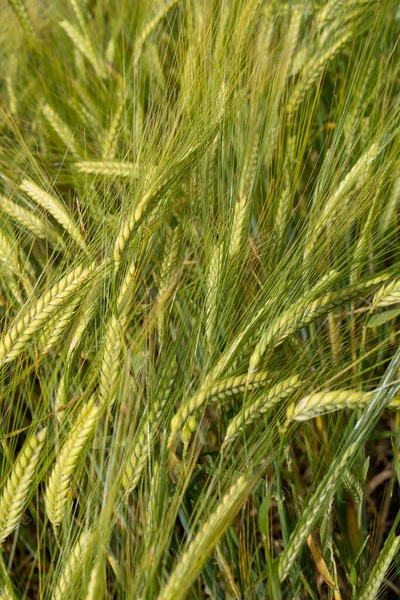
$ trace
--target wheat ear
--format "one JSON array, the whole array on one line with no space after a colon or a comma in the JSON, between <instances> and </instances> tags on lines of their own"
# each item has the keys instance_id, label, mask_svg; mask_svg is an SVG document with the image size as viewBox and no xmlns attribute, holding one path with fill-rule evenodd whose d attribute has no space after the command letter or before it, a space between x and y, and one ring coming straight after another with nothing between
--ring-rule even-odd
<instances>
[{"instance_id":1,"label":"wheat ear","mask_svg":"<svg viewBox=\"0 0 400 600\"><path fill-rule=\"evenodd\" d=\"M211 515L200 528L190 545L180 558L165 587L161 590L158 600L180 600L186 597L190 587L200 573L207 558L214 547L236 515L240 507L246 499L250 491L252 483L244 476L239 478L222 499Z\"/></svg>"},{"instance_id":2,"label":"wheat ear","mask_svg":"<svg viewBox=\"0 0 400 600\"><path fill-rule=\"evenodd\" d=\"M48 353L54 346L58 344L64 335L68 327L73 319L79 303L82 301L78 294L66 307L65 309L60 310L60 314L56 314L50 322L48 327L45 328L38 341L38 345L41 350L41 354L44 355Z\"/></svg>"},{"instance_id":3,"label":"wheat ear","mask_svg":"<svg viewBox=\"0 0 400 600\"><path fill-rule=\"evenodd\" d=\"M143 30L136 39L134 47L134 53L133 53L135 61L137 61L140 55L140 53L145 42L157 26L161 21L173 7L177 4L179 0L169 0L161 9L155 17L147 24Z\"/></svg>"},{"instance_id":4,"label":"wheat ear","mask_svg":"<svg viewBox=\"0 0 400 600\"><path fill-rule=\"evenodd\" d=\"M122 354L123 344L128 324L130 309L133 298L131 293L134 281L136 270L135 262L131 262L121 286L117 302L117 314L110 317L105 335L104 347L99 380L99 396L100 402L103 407L108 406L114 402L116 384L119 374L119 366Z\"/></svg>"},{"instance_id":5,"label":"wheat ear","mask_svg":"<svg viewBox=\"0 0 400 600\"><path fill-rule=\"evenodd\" d=\"M94 550L95 535L93 530L83 531L75 543L67 559L51 598L53 600L65 600L69 598L77 598L76 593L75 585L82 570L90 558Z\"/></svg>"},{"instance_id":6,"label":"wheat ear","mask_svg":"<svg viewBox=\"0 0 400 600\"><path fill-rule=\"evenodd\" d=\"M121 162L105 160L103 161L81 161L74 164L80 173L88 174L101 175L107 177L119 177L136 178L138 175L138 166L136 163L126 162L127 161Z\"/></svg>"},{"instance_id":7,"label":"wheat ear","mask_svg":"<svg viewBox=\"0 0 400 600\"><path fill-rule=\"evenodd\" d=\"M261 415L266 413L273 406L278 402L290 395L305 383L296 375L281 382L269 389L259 398L249 406L241 410L231 421L227 429L221 452L223 451L227 444L232 443L240 434L242 430L253 422Z\"/></svg>"},{"instance_id":8,"label":"wheat ear","mask_svg":"<svg viewBox=\"0 0 400 600\"><path fill-rule=\"evenodd\" d=\"M60 236L49 223L43 221L32 212L2 196L0 196L0 205L2 210L12 219L18 223L18 224L38 238L48 241L50 245L57 246L64 248L64 244Z\"/></svg>"},{"instance_id":9,"label":"wheat ear","mask_svg":"<svg viewBox=\"0 0 400 600\"><path fill-rule=\"evenodd\" d=\"M369 291L387 279L389 275L385 274L368 281L352 286L338 292L329 292L323 296L311 302L301 299L281 315L276 318L263 334L252 355L250 361L250 371L255 370L258 366L267 348L271 348L279 344L290 335L294 333L300 328L331 312L336 307L360 295L361 291Z\"/></svg>"},{"instance_id":10,"label":"wheat ear","mask_svg":"<svg viewBox=\"0 0 400 600\"><path fill-rule=\"evenodd\" d=\"M63 142L71 152L75 156L79 157L79 153L78 148L74 140L74 137L68 126L66 124L52 108L46 103L43 107L43 113L48 122Z\"/></svg>"},{"instance_id":11,"label":"wheat ear","mask_svg":"<svg viewBox=\"0 0 400 600\"><path fill-rule=\"evenodd\" d=\"M61 202L54 196L43 190L36 184L24 178L19 187L24 192L38 204L52 215L56 220L71 236L74 240L82 249L86 248L85 242L78 228L72 219L71 216Z\"/></svg>"},{"instance_id":12,"label":"wheat ear","mask_svg":"<svg viewBox=\"0 0 400 600\"><path fill-rule=\"evenodd\" d=\"M76 48L89 62L98 76L105 76L105 66L103 60L99 59L91 42L87 35L82 35L68 20L62 20L60 24Z\"/></svg>"},{"instance_id":13,"label":"wheat ear","mask_svg":"<svg viewBox=\"0 0 400 600\"><path fill-rule=\"evenodd\" d=\"M61 279L55 286L41 296L33 306L29 309L27 313L17 318L4 335L0 343L0 363L10 362L16 358L22 353L30 339L43 325L81 286L88 278L93 268L94 267L84 268L80 266Z\"/></svg>"},{"instance_id":14,"label":"wheat ear","mask_svg":"<svg viewBox=\"0 0 400 600\"><path fill-rule=\"evenodd\" d=\"M264 387L270 380L270 375L266 372L260 371L260 372L228 378L213 384L208 381L202 386L200 390L178 409L171 421L171 434L168 443L170 448L173 444L176 436L190 415L204 407L206 403L214 399L218 400L220 403L227 399L231 398L246 391L250 391Z\"/></svg>"},{"instance_id":15,"label":"wheat ear","mask_svg":"<svg viewBox=\"0 0 400 600\"><path fill-rule=\"evenodd\" d=\"M300 400L296 406L292 405L288 407L287 416L288 420L305 421L321 415L345 409L361 409L366 407L370 399L375 392L362 392L350 390L338 390L332 391L318 392L308 395ZM394 398L387 406L388 410L400 410L400 402L398 398Z\"/></svg>"},{"instance_id":16,"label":"wheat ear","mask_svg":"<svg viewBox=\"0 0 400 600\"><path fill-rule=\"evenodd\" d=\"M25 4L24 0L9 0L17 16L23 30L27 37L29 41L33 46L36 40L36 36L28 13Z\"/></svg>"},{"instance_id":17,"label":"wheat ear","mask_svg":"<svg viewBox=\"0 0 400 600\"><path fill-rule=\"evenodd\" d=\"M55 527L61 522L64 515L68 497L68 491L72 476L84 448L93 431L101 411L101 407L96 405L92 398L82 409L75 424L71 430L55 463L46 488L45 499L46 511L50 520Z\"/></svg>"},{"instance_id":18,"label":"wheat ear","mask_svg":"<svg viewBox=\"0 0 400 600\"><path fill-rule=\"evenodd\" d=\"M360 600L375 600L379 593L379 589L394 557L395 557L400 548L400 535L396 537L391 535L389 535L381 551L369 578L360 595Z\"/></svg>"},{"instance_id":19,"label":"wheat ear","mask_svg":"<svg viewBox=\"0 0 400 600\"><path fill-rule=\"evenodd\" d=\"M148 459L150 445L153 441L156 432L160 425L160 419L162 418L164 409L169 399L175 380L176 365L175 361L172 367L172 375L161 389L154 403L150 405L148 413L144 421L143 425L140 426L139 430L133 451L129 457L122 478L122 487L129 492L133 491L136 487L140 480Z\"/></svg>"},{"instance_id":20,"label":"wheat ear","mask_svg":"<svg viewBox=\"0 0 400 600\"><path fill-rule=\"evenodd\" d=\"M205 333L209 353L211 356L217 336L216 333L216 326L218 311L218 301L221 278L222 267L224 254L224 249L221 243L214 248L211 258L207 280L205 308L206 315L205 322Z\"/></svg>"},{"instance_id":21,"label":"wheat ear","mask_svg":"<svg viewBox=\"0 0 400 600\"><path fill-rule=\"evenodd\" d=\"M19 524L30 491L30 487L45 439L46 435L46 429L42 429L38 434L29 437L22 448L2 490L0 501L0 544Z\"/></svg>"}]
</instances>

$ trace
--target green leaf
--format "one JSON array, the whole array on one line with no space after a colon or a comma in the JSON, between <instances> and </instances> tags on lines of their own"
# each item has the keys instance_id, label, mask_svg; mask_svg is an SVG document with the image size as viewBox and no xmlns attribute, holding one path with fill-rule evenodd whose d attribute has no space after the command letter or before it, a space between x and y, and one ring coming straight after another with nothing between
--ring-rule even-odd
<instances>
[{"instance_id":1,"label":"green leaf","mask_svg":"<svg viewBox=\"0 0 400 600\"><path fill-rule=\"evenodd\" d=\"M395 308L378 314L371 317L367 323L367 327L374 327L382 325L400 315L400 306Z\"/></svg>"}]
</instances>

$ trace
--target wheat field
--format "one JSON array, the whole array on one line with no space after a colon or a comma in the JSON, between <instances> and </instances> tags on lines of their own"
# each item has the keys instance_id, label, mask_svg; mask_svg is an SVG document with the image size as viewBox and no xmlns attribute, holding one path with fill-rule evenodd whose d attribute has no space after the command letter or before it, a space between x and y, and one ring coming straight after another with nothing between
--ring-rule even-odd
<instances>
[{"instance_id":1,"label":"wheat field","mask_svg":"<svg viewBox=\"0 0 400 600\"><path fill-rule=\"evenodd\" d=\"M400 1L389 0L0 0L0 597L9 600L248 600L363 600L400 598Z\"/></svg>"}]
</instances>

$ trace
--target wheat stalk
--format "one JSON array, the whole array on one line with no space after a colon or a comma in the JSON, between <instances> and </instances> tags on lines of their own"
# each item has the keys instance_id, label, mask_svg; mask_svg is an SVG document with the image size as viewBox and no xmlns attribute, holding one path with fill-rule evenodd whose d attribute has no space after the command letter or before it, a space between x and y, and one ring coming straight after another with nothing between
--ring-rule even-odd
<instances>
[{"instance_id":1,"label":"wheat stalk","mask_svg":"<svg viewBox=\"0 0 400 600\"><path fill-rule=\"evenodd\" d=\"M34 45L36 41L36 36L28 13L25 4L24 0L10 0L11 5L14 9L23 30L29 40L30 44Z\"/></svg>"},{"instance_id":2,"label":"wheat stalk","mask_svg":"<svg viewBox=\"0 0 400 600\"><path fill-rule=\"evenodd\" d=\"M55 528L63 519L68 498L68 492L73 474L83 450L93 431L102 410L101 407L95 404L94 399L91 399L81 410L79 415L66 440L60 453L57 458L46 487L45 498L46 514Z\"/></svg>"},{"instance_id":3,"label":"wheat stalk","mask_svg":"<svg viewBox=\"0 0 400 600\"><path fill-rule=\"evenodd\" d=\"M42 429L38 434L33 435L28 438L20 452L16 461L3 487L0 499L0 544L18 525L25 507L30 488L38 461L46 438L46 429Z\"/></svg>"}]
</instances>

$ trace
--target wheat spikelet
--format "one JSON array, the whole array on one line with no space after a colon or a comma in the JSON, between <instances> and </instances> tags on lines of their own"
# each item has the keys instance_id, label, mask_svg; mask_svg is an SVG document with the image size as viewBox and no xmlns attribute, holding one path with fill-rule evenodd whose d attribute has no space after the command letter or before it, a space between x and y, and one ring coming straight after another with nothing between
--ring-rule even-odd
<instances>
[{"instance_id":1,"label":"wheat spikelet","mask_svg":"<svg viewBox=\"0 0 400 600\"><path fill-rule=\"evenodd\" d=\"M205 333L209 351L211 355L216 338L216 323L218 311L218 301L222 267L224 252L223 244L218 244L213 251L210 262L208 277L207 277L205 310L206 314L205 325Z\"/></svg>"},{"instance_id":2,"label":"wheat spikelet","mask_svg":"<svg viewBox=\"0 0 400 600\"><path fill-rule=\"evenodd\" d=\"M70 22L63 20L60 24L76 48L89 62L98 76L105 76L105 67L102 59L99 59L91 42L87 36L80 33Z\"/></svg>"},{"instance_id":3,"label":"wheat spikelet","mask_svg":"<svg viewBox=\"0 0 400 600\"><path fill-rule=\"evenodd\" d=\"M65 247L63 242L60 236L49 223L45 222L34 214L32 211L26 209L3 196L0 196L0 204L1 208L9 217L15 221L25 229L33 234L34 236L47 241L54 246Z\"/></svg>"},{"instance_id":4,"label":"wheat spikelet","mask_svg":"<svg viewBox=\"0 0 400 600\"><path fill-rule=\"evenodd\" d=\"M25 507L26 501L30 492L30 488L40 454L43 447L46 435L46 429L44 429L37 434L30 436L25 443L19 454L17 459L3 487L0 499L0 544L18 525Z\"/></svg>"},{"instance_id":5,"label":"wheat spikelet","mask_svg":"<svg viewBox=\"0 0 400 600\"><path fill-rule=\"evenodd\" d=\"M168 228L164 250L162 263L160 268L159 283L159 296L163 296L171 284L173 272L176 266L178 255L180 239L179 233L180 231L179 225L174 228ZM163 305L158 317L158 333L160 346L162 346L164 342L165 334L164 330L166 309L165 311Z\"/></svg>"},{"instance_id":6,"label":"wheat spikelet","mask_svg":"<svg viewBox=\"0 0 400 600\"><path fill-rule=\"evenodd\" d=\"M261 415L265 413L278 402L295 392L304 383L297 374L281 382L269 389L259 398L249 406L241 410L231 421L227 429L221 452L240 435L241 431L257 419Z\"/></svg>"},{"instance_id":7,"label":"wheat spikelet","mask_svg":"<svg viewBox=\"0 0 400 600\"><path fill-rule=\"evenodd\" d=\"M104 159L110 159L114 158L117 139L117 132L120 125L121 119L123 115L125 107L125 96L120 101L116 111L111 121L110 126L108 131L104 142L103 155Z\"/></svg>"},{"instance_id":8,"label":"wheat spikelet","mask_svg":"<svg viewBox=\"0 0 400 600\"><path fill-rule=\"evenodd\" d=\"M138 164L127 162L105 161L83 161L75 163L77 170L82 173L100 175L114 177L119 177L136 178L138 175Z\"/></svg>"},{"instance_id":9,"label":"wheat spikelet","mask_svg":"<svg viewBox=\"0 0 400 600\"><path fill-rule=\"evenodd\" d=\"M17 99L15 93L13 81L13 76L17 71L17 64L16 55L9 56L8 65L6 76L6 86L9 99L9 105L10 111L13 115L17 115Z\"/></svg>"},{"instance_id":10,"label":"wheat spikelet","mask_svg":"<svg viewBox=\"0 0 400 600\"><path fill-rule=\"evenodd\" d=\"M34 183L24 178L19 187L23 191L39 205L50 213L71 236L82 249L86 248L84 240L78 228L61 202L55 197L42 189Z\"/></svg>"},{"instance_id":11,"label":"wheat spikelet","mask_svg":"<svg viewBox=\"0 0 400 600\"><path fill-rule=\"evenodd\" d=\"M214 399L218 400L220 403L237 395L263 387L270 381L270 374L261 371L250 375L232 377L216 383L211 383L207 380L203 387L184 404L179 409L171 421L171 435L168 444L171 447L177 434L191 414L204 407L206 403Z\"/></svg>"},{"instance_id":12,"label":"wheat spikelet","mask_svg":"<svg viewBox=\"0 0 400 600\"><path fill-rule=\"evenodd\" d=\"M82 307L82 310L72 337L67 353L67 362L70 361L75 350L79 345L86 330L88 325L90 322L97 306L99 288L101 280L96 279L93 286L89 291Z\"/></svg>"},{"instance_id":13,"label":"wheat spikelet","mask_svg":"<svg viewBox=\"0 0 400 600\"><path fill-rule=\"evenodd\" d=\"M375 600L379 594L379 590L383 582L385 576L390 566L392 561L400 549L400 535L398 536L389 535L381 551L370 576L360 595L360 600Z\"/></svg>"},{"instance_id":14,"label":"wheat spikelet","mask_svg":"<svg viewBox=\"0 0 400 600\"><path fill-rule=\"evenodd\" d=\"M342 49L352 36L352 32L351 30L347 32L326 50L325 53L315 59L314 57L305 65L301 77L294 90L287 105L287 113L289 117L296 112L310 87L315 83L322 73L331 59Z\"/></svg>"},{"instance_id":15,"label":"wheat spikelet","mask_svg":"<svg viewBox=\"0 0 400 600\"><path fill-rule=\"evenodd\" d=\"M396 279L386 283L378 290L373 299L372 303L373 307L382 307L389 306L396 303L400 302L400 279Z\"/></svg>"},{"instance_id":16,"label":"wheat spikelet","mask_svg":"<svg viewBox=\"0 0 400 600\"><path fill-rule=\"evenodd\" d=\"M366 407L370 399L375 392L362 392L350 390L337 390L333 391L318 392L305 396L296 406L292 405L288 407L287 416L288 420L304 421L329 413L345 409L361 409ZM387 405L387 409L397 411L400 407L399 398L395 398Z\"/></svg>"},{"instance_id":17,"label":"wheat spikelet","mask_svg":"<svg viewBox=\"0 0 400 600\"><path fill-rule=\"evenodd\" d=\"M78 538L70 552L50 600L65 600L68 598L76 598L76 591L75 584L84 566L90 561L94 548L95 537L93 529L87 531L83 531Z\"/></svg>"},{"instance_id":18,"label":"wheat spikelet","mask_svg":"<svg viewBox=\"0 0 400 600\"><path fill-rule=\"evenodd\" d=\"M72 296L89 277L93 267L85 268L79 266L63 278L52 288L43 294L29 310L23 315L17 317L3 336L0 342L0 364L11 361L18 357L23 351L26 345L32 337L53 314Z\"/></svg>"},{"instance_id":19,"label":"wheat spikelet","mask_svg":"<svg viewBox=\"0 0 400 600\"><path fill-rule=\"evenodd\" d=\"M119 374L119 367L128 320L132 299L131 290L136 270L135 262L132 262L122 283L117 302L117 315L112 315L110 319L106 330L104 348L100 372L99 385L99 399L102 407L108 406L113 403L115 396L115 389Z\"/></svg>"},{"instance_id":20,"label":"wheat spikelet","mask_svg":"<svg viewBox=\"0 0 400 600\"><path fill-rule=\"evenodd\" d=\"M251 371L255 370L258 366L267 348L271 348L277 345L300 328L323 316L325 316L335 308L348 301L360 295L362 291L367 291L372 289L387 279L389 275L385 274L383 275L347 288L338 292L330 292L319 298L310 302L301 299L281 315L277 317L264 333L257 345L251 357L249 367Z\"/></svg>"},{"instance_id":21,"label":"wheat spikelet","mask_svg":"<svg viewBox=\"0 0 400 600\"><path fill-rule=\"evenodd\" d=\"M73 474L83 450L94 429L98 418L101 413L101 407L96 405L92 398L81 410L73 427L70 432L56 461L46 487L45 498L46 513L54 527L58 526L63 518L68 497L68 492Z\"/></svg>"},{"instance_id":22,"label":"wheat spikelet","mask_svg":"<svg viewBox=\"0 0 400 600\"><path fill-rule=\"evenodd\" d=\"M69 0L82 31L86 36L87 32L87 28L85 20L82 11L79 0Z\"/></svg>"},{"instance_id":23,"label":"wheat spikelet","mask_svg":"<svg viewBox=\"0 0 400 600\"><path fill-rule=\"evenodd\" d=\"M73 134L65 123L51 107L47 104L45 104L42 109L45 117L51 126L73 155L79 156L79 152L76 143L75 143Z\"/></svg>"},{"instance_id":24,"label":"wheat spikelet","mask_svg":"<svg viewBox=\"0 0 400 600\"><path fill-rule=\"evenodd\" d=\"M310 253L316 243L317 237L327 225L333 223L338 209L343 210L344 204L348 203L349 199L344 199L353 186L356 189L360 188L365 180L374 159L377 155L378 150L378 146L375 142L359 159L343 179L333 194L328 199L320 216L316 225L312 229L309 235L310 240L307 245L306 251L306 255Z\"/></svg>"},{"instance_id":25,"label":"wheat spikelet","mask_svg":"<svg viewBox=\"0 0 400 600\"><path fill-rule=\"evenodd\" d=\"M382 216L380 220L379 228L381 233L384 234L386 233L396 213L396 209L399 203L400 199L400 175L395 180L392 187L387 204L382 210Z\"/></svg>"},{"instance_id":26,"label":"wheat spikelet","mask_svg":"<svg viewBox=\"0 0 400 600\"><path fill-rule=\"evenodd\" d=\"M72 321L81 298L78 296L69 303L65 309L60 311L51 321L48 327L45 328L38 341L38 345L41 350L41 354L44 355L48 353L54 346L58 344Z\"/></svg>"},{"instance_id":27,"label":"wheat spikelet","mask_svg":"<svg viewBox=\"0 0 400 600\"><path fill-rule=\"evenodd\" d=\"M342 480L343 486L351 498L354 503L360 504L363 500L363 488L361 484L349 469L346 469L343 475Z\"/></svg>"},{"instance_id":28,"label":"wheat spikelet","mask_svg":"<svg viewBox=\"0 0 400 600\"><path fill-rule=\"evenodd\" d=\"M136 61L138 60L143 46L146 41L158 25L171 9L177 4L179 0L169 0L161 9L155 17L148 23L140 34L137 38L135 42L134 49L133 53Z\"/></svg>"},{"instance_id":29,"label":"wheat spikelet","mask_svg":"<svg viewBox=\"0 0 400 600\"><path fill-rule=\"evenodd\" d=\"M236 256L239 251L241 247L245 228L248 206L249 206L248 199L246 195L245 195L236 202L235 206L233 222L229 249L229 253L230 257Z\"/></svg>"},{"instance_id":30,"label":"wheat spikelet","mask_svg":"<svg viewBox=\"0 0 400 600\"><path fill-rule=\"evenodd\" d=\"M33 45L36 40L36 36L29 16L24 2L23 0L9 0L20 22L21 26L29 41Z\"/></svg>"},{"instance_id":31,"label":"wheat spikelet","mask_svg":"<svg viewBox=\"0 0 400 600\"><path fill-rule=\"evenodd\" d=\"M217 507L200 528L188 548L180 558L165 587L161 590L158 600L180 600L185 598L192 584L201 571L210 552L231 522L248 495L250 486L249 481L244 477L240 477L224 496Z\"/></svg>"},{"instance_id":32,"label":"wheat spikelet","mask_svg":"<svg viewBox=\"0 0 400 600\"><path fill-rule=\"evenodd\" d=\"M15 248L13 246L8 234L0 228L0 261L11 270L15 273L19 272L18 260Z\"/></svg>"},{"instance_id":33,"label":"wheat spikelet","mask_svg":"<svg viewBox=\"0 0 400 600\"><path fill-rule=\"evenodd\" d=\"M154 403L149 406L149 411L144 421L143 425L140 426L139 430L133 451L128 459L122 478L122 487L129 492L133 491L136 487L140 480L148 459L148 449L153 440L163 414L164 409L168 402L174 384L176 371L176 364L175 360L172 366L172 375L161 388Z\"/></svg>"}]
</instances>

